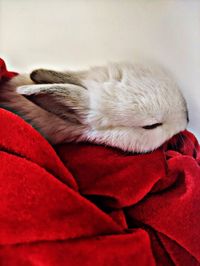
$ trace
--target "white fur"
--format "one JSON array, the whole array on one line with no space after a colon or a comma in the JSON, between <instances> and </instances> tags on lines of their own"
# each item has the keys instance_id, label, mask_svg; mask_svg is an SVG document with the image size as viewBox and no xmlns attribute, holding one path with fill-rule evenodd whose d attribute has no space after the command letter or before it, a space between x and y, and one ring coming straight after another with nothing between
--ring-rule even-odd
<instances>
[{"instance_id":1,"label":"white fur","mask_svg":"<svg viewBox=\"0 0 200 266\"><path fill-rule=\"evenodd\" d=\"M53 143L73 141L83 141L87 140L92 142L120 148L121 150L136 152L145 152L153 150L161 145L175 134L185 129L187 125L187 109L185 101L177 85L171 76L164 70L156 66L150 66L134 65L127 63L114 63L104 67L94 67L88 71L82 72L80 76L79 85L61 84L31 85L21 83L20 85L26 85L17 89L18 94L33 95L34 101L47 110L46 111L31 102L31 108L36 108L39 122L32 115L28 118L39 127L45 136ZM38 80L41 80L45 72L45 81L48 81L48 73L44 71L38 70L37 75ZM153 129L143 129L144 126L155 124L156 123L164 124ZM67 106L74 110L74 115L67 111ZM11 88L20 84L13 80ZM52 126L58 128L52 132L50 129ZM20 110L19 102L14 108ZM50 120L45 119L47 112ZM76 82L78 79L78 73L76 72ZM64 71L63 76L68 75ZM41 99L41 95L46 96ZM26 108L29 108L28 103Z\"/></svg>"},{"instance_id":2,"label":"white fur","mask_svg":"<svg viewBox=\"0 0 200 266\"><path fill-rule=\"evenodd\" d=\"M177 85L171 77L163 70L157 67L150 67L138 65L124 64L112 64L108 66L108 78L105 79L105 73L103 73L102 78L98 77L98 81L90 80L86 80L83 84L88 89L90 97L90 112L88 113L87 122L91 127L87 132L87 137L90 141L94 141L103 143L120 148L124 150L142 152L153 150L158 147L175 134L185 129L187 124L186 115L187 107L184 99ZM149 125L160 122L164 123L160 127L150 130L143 129L142 126Z\"/></svg>"}]
</instances>

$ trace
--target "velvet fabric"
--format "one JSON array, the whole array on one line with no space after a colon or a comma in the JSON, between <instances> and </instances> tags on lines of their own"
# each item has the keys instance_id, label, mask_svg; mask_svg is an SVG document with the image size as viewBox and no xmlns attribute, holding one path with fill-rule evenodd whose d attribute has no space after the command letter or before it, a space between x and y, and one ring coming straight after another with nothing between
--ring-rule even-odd
<instances>
[{"instance_id":1,"label":"velvet fabric","mask_svg":"<svg viewBox=\"0 0 200 266\"><path fill-rule=\"evenodd\" d=\"M135 154L123 152L117 149L86 143L70 143L53 147L30 125L16 115L4 109L0 109L0 265L5 266L31 265L36 266L64 266L94 265L98 266L109 265L140 266L167 265L193 266L200 265L200 150L198 142L193 134L187 131L182 132L175 136L158 149L148 154Z\"/></svg>"}]
</instances>

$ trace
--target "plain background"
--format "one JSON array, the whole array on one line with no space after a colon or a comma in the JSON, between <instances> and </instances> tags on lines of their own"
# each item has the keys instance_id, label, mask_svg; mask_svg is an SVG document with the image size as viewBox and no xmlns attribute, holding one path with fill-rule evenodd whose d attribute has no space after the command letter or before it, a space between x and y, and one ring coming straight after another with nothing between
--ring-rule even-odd
<instances>
[{"instance_id":1,"label":"plain background","mask_svg":"<svg viewBox=\"0 0 200 266\"><path fill-rule=\"evenodd\" d=\"M199 121L200 111L200 0L101 0L0 0L0 56L7 60L10 69L20 72L29 71L36 67L51 67L57 69L78 68L105 63L109 61L131 61L147 59L155 61L163 65L173 72L185 96L188 103L190 118L189 128L200 138L200 125Z\"/></svg>"}]
</instances>

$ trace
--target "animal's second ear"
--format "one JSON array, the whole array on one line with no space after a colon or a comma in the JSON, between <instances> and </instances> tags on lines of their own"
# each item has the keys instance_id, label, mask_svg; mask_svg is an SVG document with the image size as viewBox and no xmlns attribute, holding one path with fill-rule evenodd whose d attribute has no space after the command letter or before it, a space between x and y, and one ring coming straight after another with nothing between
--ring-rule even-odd
<instances>
[{"instance_id":1,"label":"animal's second ear","mask_svg":"<svg viewBox=\"0 0 200 266\"><path fill-rule=\"evenodd\" d=\"M61 72L52 70L44 69L36 69L30 74L30 78L37 84L61 84L71 84L83 86L83 80L87 75L87 71L71 71Z\"/></svg>"},{"instance_id":2,"label":"animal's second ear","mask_svg":"<svg viewBox=\"0 0 200 266\"><path fill-rule=\"evenodd\" d=\"M83 87L71 84L52 84L50 85L34 85L22 86L17 88L17 92L27 97L32 101L39 105L43 108L63 118L76 120L80 122L83 121L84 117L87 115L89 107L89 98L88 91L83 88Z\"/></svg>"}]
</instances>

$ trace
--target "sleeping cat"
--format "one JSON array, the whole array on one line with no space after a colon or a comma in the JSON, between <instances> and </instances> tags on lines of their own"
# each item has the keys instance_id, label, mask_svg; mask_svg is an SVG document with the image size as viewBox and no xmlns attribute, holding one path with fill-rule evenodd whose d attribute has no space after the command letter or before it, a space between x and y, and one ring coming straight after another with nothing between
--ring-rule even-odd
<instances>
[{"instance_id":1,"label":"sleeping cat","mask_svg":"<svg viewBox=\"0 0 200 266\"><path fill-rule=\"evenodd\" d=\"M94 67L88 70L82 71L73 71L59 72L50 70L40 69L34 71L30 75L19 75L4 85L0 93L0 105L15 111L41 131L42 134L53 144L74 141L87 141L119 148L125 151L138 152L146 152L154 150L174 135L186 128L188 121L188 113L185 100L173 78L164 70L160 67L126 63L113 63L106 66Z\"/></svg>"}]
</instances>

